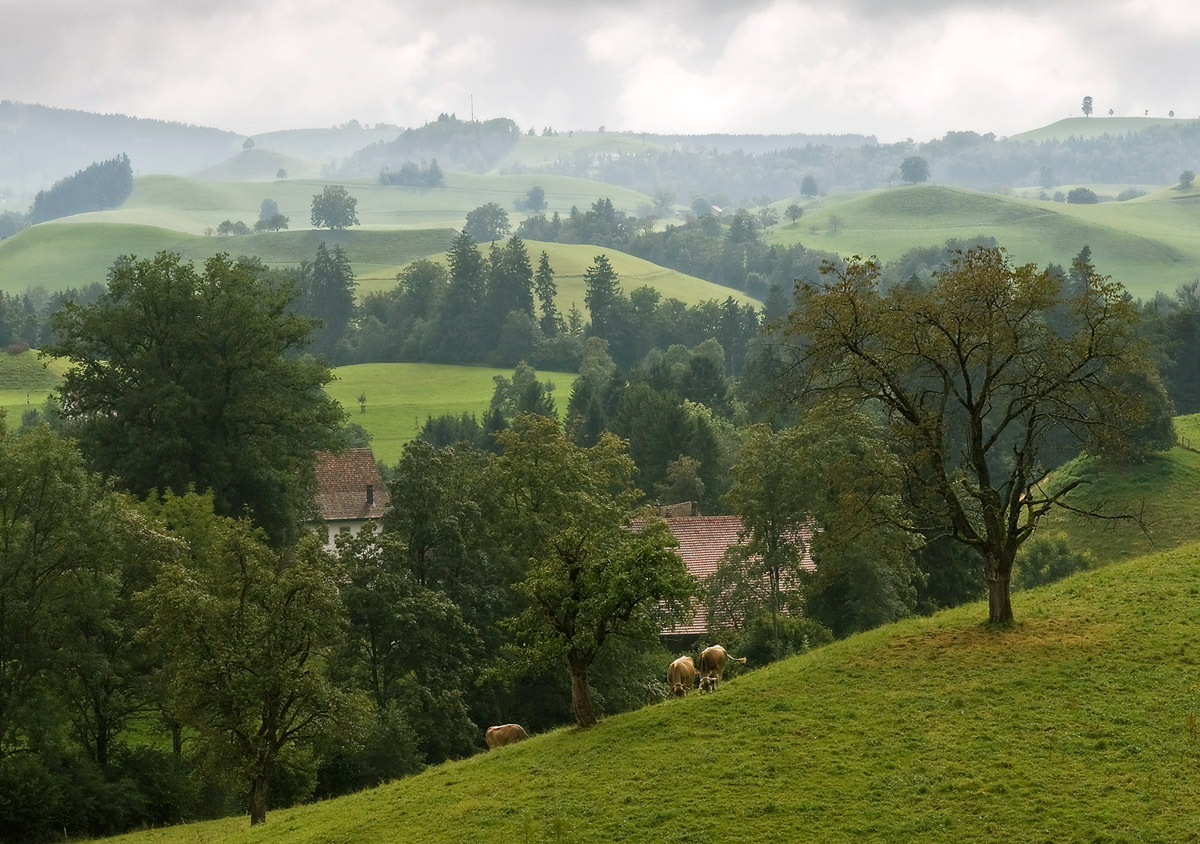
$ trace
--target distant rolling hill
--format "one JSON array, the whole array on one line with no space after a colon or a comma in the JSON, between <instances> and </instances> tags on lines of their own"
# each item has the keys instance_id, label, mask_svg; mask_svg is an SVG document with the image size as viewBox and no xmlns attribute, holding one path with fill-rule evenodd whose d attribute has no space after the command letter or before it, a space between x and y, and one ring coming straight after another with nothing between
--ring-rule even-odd
<instances>
[{"instance_id":1,"label":"distant rolling hill","mask_svg":"<svg viewBox=\"0 0 1200 844\"><path fill-rule=\"evenodd\" d=\"M1198 121L1175 118L1121 117L1094 116L1066 118L1046 126L1009 136L1007 140L1019 142L1064 141L1070 138L1088 139L1100 137L1105 135L1116 136L1139 132L1157 126L1175 126L1184 123L1194 123Z\"/></svg>"},{"instance_id":2,"label":"distant rolling hill","mask_svg":"<svg viewBox=\"0 0 1200 844\"><path fill-rule=\"evenodd\" d=\"M492 176L447 171L443 188L422 188L378 185L374 180L347 182L302 178L276 179L270 164L268 181L235 180L219 181L168 176L152 176L136 178L133 193L121 208L64 218L66 222L120 222L160 226L198 235L226 219L254 224L264 199L273 199L294 229L310 228L312 199L329 184L343 184L357 201L356 210L362 228L461 228L468 212L490 201L507 210L514 225L526 215L514 211L515 200L523 199L535 185L544 188L549 213L568 213L573 205L585 210L600 197L609 197L617 209L633 213L650 199L637 192L580 178L544 175ZM282 159L251 150L245 159L254 169ZM220 167L234 168L234 163L227 162Z\"/></svg>"},{"instance_id":3,"label":"distant rolling hill","mask_svg":"<svg viewBox=\"0 0 1200 844\"><path fill-rule=\"evenodd\" d=\"M795 223L785 222L775 227L769 238L780 243L800 242L810 247L894 261L912 247L940 245L950 238L964 239L980 235L993 236L1018 262L1057 263L1066 266L1083 245L1090 245L1096 268L1120 281L1136 296L1149 297L1159 290L1168 291L1200 276L1200 189L1183 192L1169 188L1132 201L1077 205L982 193L962 188L931 185L912 185L807 201L805 215ZM774 204L781 212L790 201Z\"/></svg>"},{"instance_id":4,"label":"distant rolling hill","mask_svg":"<svg viewBox=\"0 0 1200 844\"><path fill-rule=\"evenodd\" d=\"M266 149L244 149L229 159L193 174L193 178L214 181L239 181L272 182L279 180L279 172L284 170L285 178L315 178L319 176L322 166L320 162Z\"/></svg>"}]
</instances>

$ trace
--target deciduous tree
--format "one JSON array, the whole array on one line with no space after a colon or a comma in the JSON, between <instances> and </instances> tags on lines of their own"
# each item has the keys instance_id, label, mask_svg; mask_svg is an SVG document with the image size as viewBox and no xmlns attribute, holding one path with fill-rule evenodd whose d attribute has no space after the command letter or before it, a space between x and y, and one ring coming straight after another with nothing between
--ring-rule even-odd
<instances>
[{"instance_id":1,"label":"deciduous tree","mask_svg":"<svg viewBox=\"0 0 1200 844\"><path fill-rule=\"evenodd\" d=\"M311 222L314 227L325 227L336 231L360 224L356 212L357 200L341 185L327 185L321 194L314 195L312 203Z\"/></svg>"},{"instance_id":2,"label":"deciduous tree","mask_svg":"<svg viewBox=\"0 0 1200 844\"><path fill-rule=\"evenodd\" d=\"M528 414L517 418L513 429L497 435L504 452L497 462L497 474L504 497L512 546L517 555L528 562L521 587L529 606L512 623L521 661L535 666L561 660L571 676L573 714L579 727L595 724L588 671L610 636L655 637L667 622L683 618L697 586L674 549L675 539L651 508L636 509L642 493L633 486L634 465L620 440L607 432L593 448L578 448L565 436L556 419Z\"/></svg>"},{"instance_id":3,"label":"deciduous tree","mask_svg":"<svg viewBox=\"0 0 1200 844\"><path fill-rule=\"evenodd\" d=\"M122 259L113 267L107 291L91 306L68 303L52 318L58 341L45 347L48 353L69 359L72 365L60 389L66 415L92 468L117 478L119 484L142 498L155 490L184 494L189 487L213 491L219 514L249 515L277 541L292 534L310 506L316 450L331 448L345 413L320 389L333 378L326 363L294 354L309 341L313 321L290 312L294 292L289 286L260 278L261 266L245 259L234 262L223 254L210 258L201 272L175 254L164 252L149 260Z\"/></svg>"},{"instance_id":4,"label":"deciduous tree","mask_svg":"<svg viewBox=\"0 0 1200 844\"><path fill-rule=\"evenodd\" d=\"M1065 295L1059 279L1030 265L1013 267L1000 248L979 248L958 256L926 290L899 285L880 291L878 264L854 259L843 269L826 264L827 284L801 286L786 330L797 345L786 385L793 397L806 400L840 398L856 405L867 400L884 412L895 447L904 461L911 495L935 526L946 524L956 540L975 550L983 561L989 591L989 621L1007 625L1013 618L1009 589L1013 560L1042 517L1055 507L1068 506L1078 480L1052 487L1045 484L1047 443L1068 436L1081 446L1100 436L1121 440L1147 421L1154 409L1142 390L1129 395L1122 386L1126 376L1142 376L1156 384L1151 365L1135 335L1136 313L1120 285L1089 271L1086 288L1077 295Z\"/></svg>"}]
</instances>

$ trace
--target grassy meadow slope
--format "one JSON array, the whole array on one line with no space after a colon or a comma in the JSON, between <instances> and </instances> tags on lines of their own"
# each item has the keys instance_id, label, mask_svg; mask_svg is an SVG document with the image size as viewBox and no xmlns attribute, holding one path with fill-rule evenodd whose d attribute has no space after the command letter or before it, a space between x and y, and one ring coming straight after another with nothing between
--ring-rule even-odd
<instances>
[{"instance_id":1,"label":"grassy meadow slope","mask_svg":"<svg viewBox=\"0 0 1200 844\"><path fill-rule=\"evenodd\" d=\"M1096 268L1122 282L1135 296L1149 297L1159 290L1170 291L1182 283L1200 277L1200 191L1162 191L1136 200L1092 205L1072 205L988 194L955 187L916 185L825 198L809 204L804 216L795 223L785 222L774 227L770 239L782 243L797 242L846 255L875 255L884 261L896 260L913 246L936 246L951 238L966 239L980 234L993 236L1018 262L1067 264L1083 245L1090 245ZM832 216L841 220L835 232L829 224Z\"/></svg>"},{"instance_id":2,"label":"grassy meadow slope","mask_svg":"<svg viewBox=\"0 0 1200 844\"><path fill-rule=\"evenodd\" d=\"M338 367L334 371L338 379L327 387L327 392L347 410L351 421L360 424L372 435L371 446L377 459L391 465L398 461L404 444L415 437L428 416L469 412L481 417L488 409L495 385L493 379L499 375L511 378L512 370L481 367L410 363L379 363ZM560 413L565 410L576 375L570 373L538 372L539 380L552 382L555 387L553 394ZM361 412L358 397L366 394L366 413Z\"/></svg>"},{"instance_id":3,"label":"grassy meadow slope","mask_svg":"<svg viewBox=\"0 0 1200 844\"><path fill-rule=\"evenodd\" d=\"M5 413L5 421L8 428L14 430L20 423L22 413L27 409L40 409L50 391L58 384L66 363L60 359L40 360L36 351L29 350L17 355L11 355L0 352L0 407Z\"/></svg>"},{"instance_id":4,"label":"grassy meadow slope","mask_svg":"<svg viewBox=\"0 0 1200 844\"><path fill-rule=\"evenodd\" d=\"M1096 117L1075 117L1062 119L1046 126L1009 136L1007 140L1022 142L1063 141L1070 138L1089 139L1106 135L1115 136L1139 132L1155 126L1168 126L1197 121L1173 118L1119 117L1096 116Z\"/></svg>"},{"instance_id":5,"label":"grassy meadow slope","mask_svg":"<svg viewBox=\"0 0 1200 844\"><path fill-rule=\"evenodd\" d=\"M1043 521L1043 529L1063 530L1077 550L1090 550L1099 562L1108 562L1170 548L1200 539L1200 452L1192 449L1200 448L1200 413L1176 418L1176 432L1191 448L1177 447L1149 458L1145 463L1128 466L1110 466L1092 458L1080 457L1068 462L1051 476L1051 483L1064 483L1069 479L1081 479L1085 483L1072 493L1072 506L1085 509L1096 508L1104 512L1139 514L1143 523L1097 521L1058 511Z\"/></svg>"},{"instance_id":6,"label":"grassy meadow slope","mask_svg":"<svg viewBox=\"0 0 1200 844\"><path fill-rule=\"evenodd\" d=\"M149 257L161 250L172 250L198 263L219 252L255 255L269 265L294 265L313 260L319 243L341 244L351 259L355 272L368 279L379 277L393 284L396 268L418 258L446 250L454 233L448 229L378 230L352 230L341 232L308 229L234 237L207 237L149 225L65 222L32 227L0 242L0 289L13 295L36 285L53 290L105 281L108 269L120 254Z\"/></svg>"},{"instance_id":7,"label":"grassy meadow slope","mask_svg":"<svg viewBox=\"0 0 1200 844\"><path fill-rule=\"evenodd\" d=\"M908 842L1195 842L1200 828L1200 741L1196 679L1200 632L1194 621L1200 589L1200 546L1194 545L1096 570L1014 596L1017 626L1000 632L981 626L987 607L977 604L880 628L728 681L714 694L671 701L607 720L585 733L565 729L341 799L270 813L266 824L251 830L243 818L135 833L113 840L122 844L287 844L403 842L760 842Z\"/></svg>"},{"instance_id":8,"label":"grassy meadow slope","mask_svg":"<svg viewBox=\"0 0 1200 844\"><path fill-rule=\"evenodd\" d=\"M611 198L616 208L631 212L650 199L634 191L579 178L547 175L491 176L447 171L443 188L427 188L380 185L372 181L337 181L294 178L275 180L273 168L269 179L258 181L208 181L171 176L147 176L136 179L133 192L122 208L67 217L70 222L122 222L166 226L197 235L227 219L254 225L263 199L275 199L281 213L289 217L292 230L310 227L312 199L329 184L342 183L357 201L356 212L363 228L461 228L468 212L488 202L496 202L508 211L514 222L523 216L514 211L514 201L525 197L533 186L543 187L549 212L567 213L573 205L585 209L602 196Z\"/></svg>"}]
</instances>

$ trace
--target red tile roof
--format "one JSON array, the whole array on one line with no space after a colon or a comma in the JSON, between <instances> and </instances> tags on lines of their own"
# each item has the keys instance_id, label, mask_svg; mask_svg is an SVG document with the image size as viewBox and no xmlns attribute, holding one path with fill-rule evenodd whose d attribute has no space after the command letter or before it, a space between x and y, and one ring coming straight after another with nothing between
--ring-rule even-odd
<instances>
[{"instance_id":1,"label":"red tile roof","mask_svg":"<svg viewBox=\"0 0 1200 844\"><path fill-rule=\"evenodd\" d=\"M740 543L739 534L743 527L741 517L734 515L720 516L671 517L664 520L679 543L678 551L689 572L698 579L702 581L717 570L727 549ZM672 628L662 631L664 635L699 635L707 632L703 608L695 601L692 619ZM807 552L801 566L807 570L812 570L816 567ZM801 531L806 547L811 538L811 529Z\"/></svg>"},{"instance_id":2,"label":"red tile roof","mask_svg":"<svg viewBox=\"0 0 1200 844\"><path fill-rule=\"evenodd\" d=\"M319 453L316 467L317 489L316 502L323 519L327 521L375 519L382 516L390 506L390 498L370 448L355 448L338 455L325 452ZM372 501L368 506L368 488Z\"/></svg>"}]
</instances>

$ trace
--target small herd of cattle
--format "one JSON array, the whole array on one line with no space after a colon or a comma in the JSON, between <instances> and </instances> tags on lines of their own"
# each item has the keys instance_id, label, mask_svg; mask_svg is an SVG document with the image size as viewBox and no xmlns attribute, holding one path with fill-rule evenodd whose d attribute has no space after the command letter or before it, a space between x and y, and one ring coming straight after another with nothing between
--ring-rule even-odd
<instances>
[{"instance_id":1,"label":"small herd of cattle","mask_svg":"<svg viewBox=\"0 0 1200 844\"><path fill-rule=\"evenodd\" d=\"M699 671L690 656L683 656L672 662L667 671L667 683L675 697L682 697L696 685L697 676L701 677L698 686L701 692L715 691L721 681L726 663L730 659L745 664L746 658L730 657L726 649L718 644L704 649L699 655ZM529 738L526 732L518 723L488 727L484 737L490 750Z\"/></svg>"}]
</instances>

